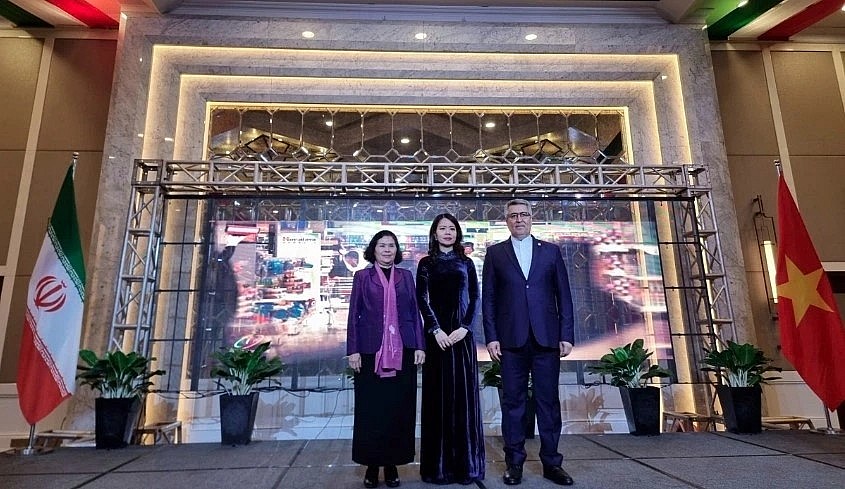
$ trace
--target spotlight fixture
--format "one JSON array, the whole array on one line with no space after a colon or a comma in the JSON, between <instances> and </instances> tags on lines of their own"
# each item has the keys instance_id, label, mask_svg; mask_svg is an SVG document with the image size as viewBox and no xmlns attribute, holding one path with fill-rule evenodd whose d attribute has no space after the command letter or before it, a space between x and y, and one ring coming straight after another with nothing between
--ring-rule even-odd
<instances>
[{"instance_id":1,"label":"spotlight fixture","mask_svg":"<svg viewBox=\"0 0 845 489\"><path fill-rule=\"evenodd\" d=\"M491 129L495 127L496 127L496 123L493 121L489 121L484 124L485 129L486 128Z\"/></svg>"},{"instance_id":2,"label":"spotlight fixture","mask_svg":"<svg viewBox=\"0 0 845 489\"><path fill-rule=\"evenodd\" d=\"M408 144L410 141L411 140L407 137L403 137L400 139L400 143L404 144Z\"/></svg>"},{"instance_id":3,"label":"spotlight fixture","mask_svg":"<svg viewBox=\"0 0 845 489\"><path fill-rule=\"evenodd\" d=\"M315 33L311 31L303 31L301 34L303 38L310 39L315 37Z\"/></svg>"},{"instance_id":4,"label":"spotlight fixture","mask_svg":"<svg viewBox=\"0 0 845 489\"><path fill-rule=\"evenodd\" d=\"M326 120L325 123L326 126L331 127L333 126L333 120Z\"/></svg>"},{"instance_id":5,"label":"spotlight fixture","mask_svg":"<svg viewBox=\"0 0 845 489\"><path fill-rule=\"evenodd\" d=\"M531 33L528 34L524 36L525 40L532 41L537 39L537 34Z\"/></svg>"},{"instance_id":6,"label":"spotlight fixture","mask_svg":"<svg viewBox=\"0 0 845 489\"><path fill-rule=\"evenodd\" d=\"M414 35L415 39L419 40L423 40L427 38L428 37L427 33L423 32L419 32Z\"/></svg>"}]
</instances>

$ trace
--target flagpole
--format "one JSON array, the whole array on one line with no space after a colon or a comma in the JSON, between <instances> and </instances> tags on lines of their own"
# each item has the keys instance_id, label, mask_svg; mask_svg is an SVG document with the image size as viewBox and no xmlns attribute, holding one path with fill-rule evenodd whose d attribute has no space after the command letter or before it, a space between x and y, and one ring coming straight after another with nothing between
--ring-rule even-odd
<instances>
[{"instance_id":1,"label":"flagpole","mask_svg":"<svg viewBox=\"0 0 845 489\"><path fill-rule=\"evenodd\" d=\"M845 433L842 429L836 430L838 429L833 428L831 419L828 408L823 405L823 409L825 416L826 424L826 428L821 428L816 431L829 435L841 435L845 434Z\"/></svg>"},{"instance_id":2,"label":"flagpole","mask_svg":"<svg viewBox=\"0 0 845 489\"><path fill-rule=\"evenodd\" d=\"M30 428L28 446L20 452L23 455L31 455L35 454L37 450L34 446L35 440L35 425L31 423Z\"/></svg>"},{"instance_id":3,"label":"flagpole","mask_svg":"<svg viewBox=\"0 0 845 489\"><path fill-rule=\"evenodd\" d=\"M28 443L27 447L23 448L15 448L3 453L22 456L27 456L40 455L52 452L53 448L39 447L35 446L36 439L35 424L30 424L30 429Z\"/></svg>"}]
</instances>

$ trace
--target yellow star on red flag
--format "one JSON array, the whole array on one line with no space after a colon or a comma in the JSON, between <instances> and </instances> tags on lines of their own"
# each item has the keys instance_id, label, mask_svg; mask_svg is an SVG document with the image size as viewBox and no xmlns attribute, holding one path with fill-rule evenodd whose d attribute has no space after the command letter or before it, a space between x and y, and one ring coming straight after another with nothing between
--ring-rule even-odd
<instances>
[{"instance_id":1,"label":"yellow star on red flag","mask_svg":"<svg viewBox=\"0 0 845 489\"><path fill-rule=\"evenodd\" d=\"M786 257L786 266L788 281L777 285L778 296L791 299L795 318L795 322L796 328L800 323L810 306L815 306L825 311L832 312L833 310L825 301L818 292L818 284L822 277L824 272L821 267L815 270L805 274L799 268L792 260Z\"/></svg>"}]
</instances>

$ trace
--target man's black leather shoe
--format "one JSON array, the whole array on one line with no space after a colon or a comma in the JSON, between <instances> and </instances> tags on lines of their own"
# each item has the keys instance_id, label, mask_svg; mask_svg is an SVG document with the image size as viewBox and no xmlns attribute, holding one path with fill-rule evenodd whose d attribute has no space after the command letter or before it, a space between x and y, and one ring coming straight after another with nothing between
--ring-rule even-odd
<instances>
[{"instance_id":1,"label":"man's black leather shoe","mask_svg":"<svg viewBox=\"0 0 845 489\"><path fill-rule=\"evenodd\" d=\"M565 470L560 467L556 466L550 467L544 467L543 472L543 477L559 485L573 485L574 482L572 478Z\"/></svg>"},{"instance_id":2,"label":"man's black leather shoe","mask_svg":"<svg viewBox=\"0 0 845 489\"><path fill-rule=\"evenodd\" d=\"M363 483L366 488L374 488L378 486L378 466L368 466L365 475Z\"/></svg>"},{"instance_id":3,"label":"man's black leather shoe","mask_svg":"<svg viewBox=\"0 0 845 489\"><path fill-rule=\"evenodd\" d=\"M523 467L520 465L508 465L503 475L503 482L507 485L517 485L521 483L522 479L523 471Z\"/></svg>"}]
</instances>

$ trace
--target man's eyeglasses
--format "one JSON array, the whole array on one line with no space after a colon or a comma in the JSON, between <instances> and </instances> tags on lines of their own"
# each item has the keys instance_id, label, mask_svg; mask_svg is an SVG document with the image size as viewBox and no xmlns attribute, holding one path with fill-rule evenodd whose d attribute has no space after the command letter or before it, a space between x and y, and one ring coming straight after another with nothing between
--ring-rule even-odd
<instances>
[{"instance_id":1,"label":"man's eyeglasses","mask_svg":"<svg viewBox=\"0 0 845 489\"><path fill-rule=\"evenodd\" d=\"M507 218L511 220L516 220L519 218L523 219L527 219L531 217L531 214L527 212L522 212L518 213L511 213L507 215Z\"/></svg>"}]
</instances>

